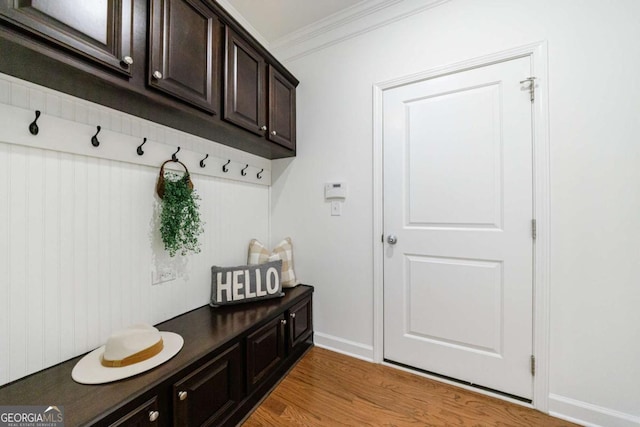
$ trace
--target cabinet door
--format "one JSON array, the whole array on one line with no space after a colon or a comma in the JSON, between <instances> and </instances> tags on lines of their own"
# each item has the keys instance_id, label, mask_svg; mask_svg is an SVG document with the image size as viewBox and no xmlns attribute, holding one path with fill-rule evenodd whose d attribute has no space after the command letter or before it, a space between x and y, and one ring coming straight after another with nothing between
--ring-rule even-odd
<instances>
[{"instance_id":1,"label":"cabinet door","mask_svg":"<svg viewBox=\"0 0 640 427\"><path fill-rule=\"evenodd\" d=\"M132 411L123 416L114 423L109 425L112 427L118 427L122 426L133 427L143 427L160 425L160 411L159 413L157 398L153 396L153 398L144 403Z\"/></svg>"},{"instance_id":2,"label":"cabinet door","mask_svg":"<svg viewBox=\"0 0 640 427\"><path fill-rule=\"evenodd\" d=\"M268 131L267 135L268 139L291 150L295 150L296 144L296 129L295 125L296 121L295 112L296 107L295 96L295 86L291 83L280 73L275 68L270 66L269 69L269 118Z\"/></svg>"},{"instance_id":3,"label":"cabinet door","mask_svg":"<svg viewBox=\"0 0 640 427\"><path fill-rule=\"evenodd\" d=\"M289 311L289 326L288 330L289 336L289 351L301 343L307 340L312 333L313 329L312 318L312 300L309 298L294 306Z\"/></svg>"},{"instance_id":4,"label":"cabinet door","mask_svg":"<svg viewBox=\"0 0 640 427\"><path fill-rule=\"evenodd\" d=\"M182 426L219 425L236 407L243 396L243 378L242 355L240 344L236 344L178 382L173 385L174 426Z\"/></svg>"},{"instance_id":5,"label":"cabinet door","mask_svg":"<svg viewBox=\"0 0 640 427\"><path fill-rule=\"evenodd\" d=\"M211 113L217 114L219 100L219 47L221 40L221 27L217 16L200 0L152 0L151 5L149 71L148 84Z\"/></svg>"},{"instance_id":6,"label":"cabinet door","mask_svg":"<svg viewBox=\"0 0 640 427\"><path fill-rule=\"evenodd\" d=\"M61 46L83 57L90 59L126 75L131 75L132 64L132 0L9 0L0 0L0 18L9 22L56 45Z\"/></svg>"},{"instance_id":7,"label":"cabinet door","mask_svg":"<svg viewBox=\"0 0 640 427\"><path fill-rule=\"evenodd\" d=\"M268 323L251 334L247 338L247 385L249 391L253 390L256 386L274 370L278 367L280 363L285 357L285 340L284 329L287 322L283 315Z\"/></svg>"},{"instance_id":8,"label":"cabinet door","mask_svg":"<svg viewBox=\"0 0 640 427\"><path fill-rule=\"evenodd\" d=\"M266 116L266 102L264 82L265 72L265 63L263 57L244 40L233 31L227 26L226 31L226 42L224 96L224 119L244 128L249 131L262 136L267 129Z\"/></svg>"}]
</instances>

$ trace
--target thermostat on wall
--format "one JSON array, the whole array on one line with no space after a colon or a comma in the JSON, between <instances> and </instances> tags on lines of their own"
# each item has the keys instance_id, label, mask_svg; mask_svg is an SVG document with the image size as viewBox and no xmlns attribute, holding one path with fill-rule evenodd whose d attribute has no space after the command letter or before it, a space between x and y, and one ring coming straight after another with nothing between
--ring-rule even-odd
<instances>
[{"instance_id":1,"label":"thermostat on wall","mask_svg":"<svg viewBox=\"0 0 640 427\"><path fill-rule=\"evenodd\" d=\"M329 200L330 199L346 199L347 192L346 183L326 183L325 186L325 199Z\"/></svg>"}]
</instances>

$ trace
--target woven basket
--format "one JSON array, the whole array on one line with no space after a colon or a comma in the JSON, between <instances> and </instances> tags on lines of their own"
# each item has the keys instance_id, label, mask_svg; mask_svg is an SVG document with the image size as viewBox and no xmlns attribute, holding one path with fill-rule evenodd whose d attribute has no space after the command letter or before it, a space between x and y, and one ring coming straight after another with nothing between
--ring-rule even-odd
<instances>
[{"instance_id":1,"label":"woven basket","mask_svg":"<svg viewBox=\"0 0 640 427\"><path fill-rule=\"evenodd\" d=\"M161 200L163 199L165 188L164 166L170 162L174 162L173 160L167 160L161 166L159 175L156 187L156 191ZM174 161L184 167L187 178L187 183L189 190L193 190L194 186L190 178L190 175L186 165L179 161Z\"/></svg>"}]
</instances>

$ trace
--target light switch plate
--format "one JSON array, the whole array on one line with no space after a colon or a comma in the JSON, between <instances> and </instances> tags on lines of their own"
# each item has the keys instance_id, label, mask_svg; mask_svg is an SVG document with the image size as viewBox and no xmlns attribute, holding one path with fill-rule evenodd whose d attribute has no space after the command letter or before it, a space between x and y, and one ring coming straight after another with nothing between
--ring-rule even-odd
<instances>
[{"instance_id":1,"label":"light switch plate","mask_svg":"<svg viewBox=\"0 0 640 427\"><path fill-rule=\"evenodd\" d=\"M331 204L331 215L334 216L341 216L342 210L342 203L338 201L332 201Z\"/></svg>"}]
</instances>

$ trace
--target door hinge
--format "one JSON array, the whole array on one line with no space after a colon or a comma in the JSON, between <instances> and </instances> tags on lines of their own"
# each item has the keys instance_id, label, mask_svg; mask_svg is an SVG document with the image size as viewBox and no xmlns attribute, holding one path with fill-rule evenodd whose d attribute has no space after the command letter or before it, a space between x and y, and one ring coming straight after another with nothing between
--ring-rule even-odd
<instances>
[{"instance_id":1,"label":"door hinge","mask_svg":"<svg viewBox=\"0 0 640 427\"><path fill-rule=\"evenodd\" d=\"M381 237L381 242L384 243L384 234L382 234Z\"/></svg>"},{"instance_id":2,"label":"door hinge","mask_svg":"<svg viewBox=\"0 0 640 427\"><path fill-rule=\"evenodd\" d=\"M520 84L523 84L528 83L528 89L530 93L530 101L533 103L535 99L535 81L536 77L530 76L532 77L529 77L524 80L520 81Z\"/></svg>"},{"instance_id":3,"label":"door hinge","mask_svg":"<svg viewBox=\"0 0 640 427\"><path fill-rule=\"evenodd\" d=\"M535 371L536 367L535 362L535 356L533 355L531 355L530 364L531 375L534 376L535 376Z\"/></svg>"},{"instance_id":4,"label":"door hinge","mask_svg":"<svg viewBox=\"0 0 640 427\"><path fill-rule=\"evenodd\" d=\"M536 219L532 219L531 221L532 237L535 240L537 237L537 224Z\"/></svg>"}]
</instances>

